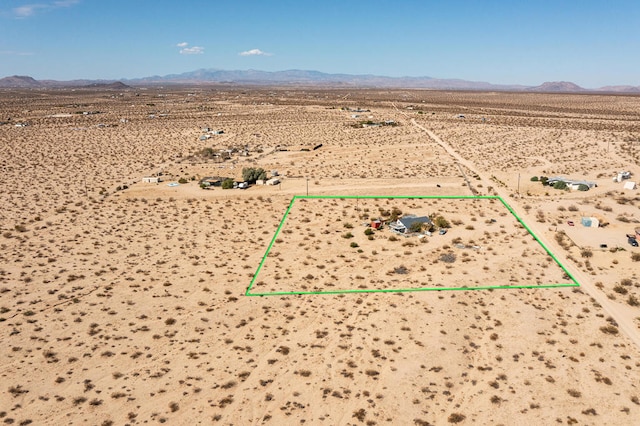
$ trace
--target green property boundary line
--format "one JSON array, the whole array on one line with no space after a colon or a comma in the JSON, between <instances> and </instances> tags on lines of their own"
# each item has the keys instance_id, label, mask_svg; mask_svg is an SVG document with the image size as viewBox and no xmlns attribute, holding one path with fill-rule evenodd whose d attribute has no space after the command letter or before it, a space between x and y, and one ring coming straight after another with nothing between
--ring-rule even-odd
<instances>
[{"instance_id":1,"label":"green property boundary line","mask_svg":"<svg viewBox=\"0 0 640 426\"><path fill-rule=\"evenodd\" d=\"M459 291L482 290L517 289L546 288L580 287L580 285L575 278L519 216L515 212L511 207L502 197L489 195L483 196L395 196L336 196L331 195L323 196L295 195L292 199L246 291L244 296L273 296L296 295L340 294L357 293L396 293L430 291ZM503 285L470 287L431 287L388 289L353 289L318 291L281 291L262 293L251 293L251 289L255 283L264 264L294 204L297 199L303 200L310 199L435 199L498 199L565 273L570 279L572 283L563 283L536 285L521 285L507 286Z\"/></svg>"}]
</instances>

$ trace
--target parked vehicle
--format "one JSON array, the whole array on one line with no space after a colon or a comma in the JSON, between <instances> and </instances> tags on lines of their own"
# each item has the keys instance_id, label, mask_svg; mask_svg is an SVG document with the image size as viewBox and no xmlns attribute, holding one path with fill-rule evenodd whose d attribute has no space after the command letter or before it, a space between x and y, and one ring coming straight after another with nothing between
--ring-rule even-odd
<instances>
[{"instance_id":1,"label":"parked vehicle","mask_svg":"<svg viewBox=\"0 0 640 426\"><path fill-rule=\"evenodd\" d=\"M574 226L574 222L573 221L569 221L566 223L570 226Z\"/></svg>"},{"instance_id":2,"label":"parked vehicle","mask_svg":"<svg viewBox=\"0 0 640 426\"><path fill-rule=\"evenodd\" d=\"M638 241L633 237L628 237L628 242L631 246L636 247L638 247Z\"/></svg>"},{"instance_id":3,"label":"parked vehicle","mask_svg":"<svg viewBox=\"0 0 640 426\"><path fill-rule=\"evenodd\" d=\"M447 229L444 228L439 230L439 235L445 235L447 233Z\"/></svg>"}]
</instances>

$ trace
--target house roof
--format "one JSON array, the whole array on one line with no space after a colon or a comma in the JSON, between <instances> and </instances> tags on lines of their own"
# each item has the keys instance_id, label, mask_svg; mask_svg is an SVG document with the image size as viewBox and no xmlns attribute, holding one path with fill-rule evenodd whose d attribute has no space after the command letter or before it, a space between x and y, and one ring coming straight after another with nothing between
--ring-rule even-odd
<instances>
[{"instance_id":1,"label":"house roof","mask_svg":"<svg viewBox=\"0 0 640 426\"><path fill-rule=\"evenodd\" d=\"M419 217L411 216L407 216L399 219L398 222L402 224L405 228L409 229L414 223L425 223L430 224L432 223L430 219L426 216Z\"/></svg>"}]
</instances>

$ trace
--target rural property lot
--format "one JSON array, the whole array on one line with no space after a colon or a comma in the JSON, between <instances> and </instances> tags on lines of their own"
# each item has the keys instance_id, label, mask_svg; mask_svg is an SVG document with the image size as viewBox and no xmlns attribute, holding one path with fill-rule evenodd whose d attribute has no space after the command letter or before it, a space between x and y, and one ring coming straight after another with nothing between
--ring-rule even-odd
<instances>
[{"instance_id":1,"label":"rural property lot","mask_svg":"<svg viewBox=\"0 0 640 426\"><path fill-rule=\"evenodd\" d=\"M553 285L577 285L498 198L452 197L390 197L386 198L364 197L319 197L294 198L247 294L292 294L311 293L490 288ZM428 234L423 231L403 234L390 230L388 225L375 231L371 225L374 220L389 220L409 216L443 218L448 223L444 229L436 226Z\"/></svg>"},{"instance_id":2,"label":"rural property lot","mask_svg":"<svg viewBox=\"0 0 640 426\"><path fill-rule=\"evenodd\" d=\"M180 86L104 90L0 90L0 271L0 421L9 424L268 424L448 424L451 419L464 424L636 424L640 414L640 302L639 249L628 245L625 235L640 226L640 195L611 180L622 169L639 177L640 96L493 93L405 90ZM452 224L445 236L405 237L392 235L387 227L367 237L364 224L393 212L394 206L404 214L441 215ZM246 166L279 172L280 186L253 186L246 190L200 189L199 179L215 176L240 180ZM572 282L499 200L420 200L425 195L501 196L570 273L581 287L541 288L544 283ZM529 179L543 175L592 180L599 186L586 192L556 190ZM390 289L388 293L246 296L247 287L255 276L254 292ZM482 286L487 283L510 286L509 290L397 292L398 288ZM308 193L313 196L342 198L297 199L270 252L258 277L256 271L294 197ZM357 127L359 120L394 121L397 126ZM581 216L597 217L606 227L584 228ZM225 130L202 141L203 127ZM162 173L161 183L142 183L142 178ZM232 152L228 158L198 156L202 153ZM369 110L363 118L353 119L354 109Z\"/></svg>"}]
</instances>

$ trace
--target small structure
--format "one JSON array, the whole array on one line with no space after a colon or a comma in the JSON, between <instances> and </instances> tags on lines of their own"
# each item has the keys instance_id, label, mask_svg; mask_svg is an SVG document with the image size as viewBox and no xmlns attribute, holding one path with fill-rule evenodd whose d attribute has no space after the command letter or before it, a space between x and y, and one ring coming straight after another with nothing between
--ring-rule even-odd
<instances>
[{"instance_id":1,"label":"small structure","mask_svg":"<svg viewBox=\"0 0 640 426\"><path fill-rule=\"evenodd\" d=\"M552 186L558 182L564 182L569 189L575 190L579 189L580 185L584 185L591 189L598 186L595 182L580 180L574 180L562 177L550 177L547 181L547 185Z\"/></svg>"},{"instance_id":2,"label":"small structure","mask_svg":"<svg viewBox=\"0 0 640 426\"><path fill-rule=\"evenodd\" d=\"M205 141L209 139L210 137L210 135L203 135L199 137L200 142L201 141Z\"/></svg>"},{"instance_id":3,"label":"small structure","mask_svg":"<svg viewBox=\"0 0 640 426\"><path fill-rule=\"evenodd\" d=\"M215 131L210 131L211 134L215 135L219 135L224 134L224 131L222 130L213 130Z\"/></svg>"},{"instance_id":4,"label":"small structure","mask_svg":"<svg viewBox=\"0 0 640 426\"><path fill-rule=\"evenodd\" d=\"M403 234L407 234L411 232L410 229L414 224L419 223L425 225L432 225L431 220L427 216L417 217L412 215L408 215L400 218L396 221L389 224L389 227L392 231Z\"/></svg>"},{"instance_id":5,"label":"small structure","mask_svg":"<svg viewBox=\"0 0 640 426\"><path fill-rule=\"evenodd\" d=\"M276 185L280 184L280 179L275 177L272 177L272 178L266 181L266 185Z\"/></svg>"},{"instance_id":6,"label":"small structure","mask_svg":"<svg viewBox=\"0 0 640 426\"><path fill-rule=\"evenodd\" d=\"M636 182L630 181L626 182L625 182L623 186L623 189L628 190L635 190L637 187Z\"/></svg>"},{"instance_id":7,"label":"small structure","mask_svg":"<svg viewBox=\"0 0 640 426\"><path fill-rule=\"evenodd\" d=\"M622 171L618 173L613 179L614 182L622 182L622 181L630 178L631 177L631 173L627 171Z\"/></svg>"},{"instance_id":8,"label":"small structure","mask_svg":"<svg viewBox=\"0 0 640 426\"><path fill-rule=\"evenodd\" d=\"M217 176L214 176L210 177L205 177L201 179L199 183L203 188L207 188L211 186L213 186L217 187L222 186L222 183L229 178L225 177Z\"/></svg>"},{"instance_id":9,"label":"small structure","mask_svg":"<svg viewBox=\"0 0 640 426\"><path fill-rule=\"evenodd\" d=\"M382 221L380 220L376 220L372 221L370 226L371 226L372 229L377 230L381 228L382 226Z\"/></svg>"},{"instance_id":10,"label":"small structure","mask_svg":"<svg viewBox=\"0 0 640 426\"><path fill-rule=\"evenodd\" d=\"M598 228L600 224L600 223L598 219L594 217L582 217L581 220L581 224L585 227Z\"/></svg>"},{"instance_id":11,"label":"small structure","mask_svg":"<svg viewBox=\"0 0 640 426\"><path fill-rule=\"evenodd\" d=\"M143 177L142 180L143 183L159 183L163 180L160 177L156 176L153 176L149 177Z\"/></svg>"}]
</instances>

